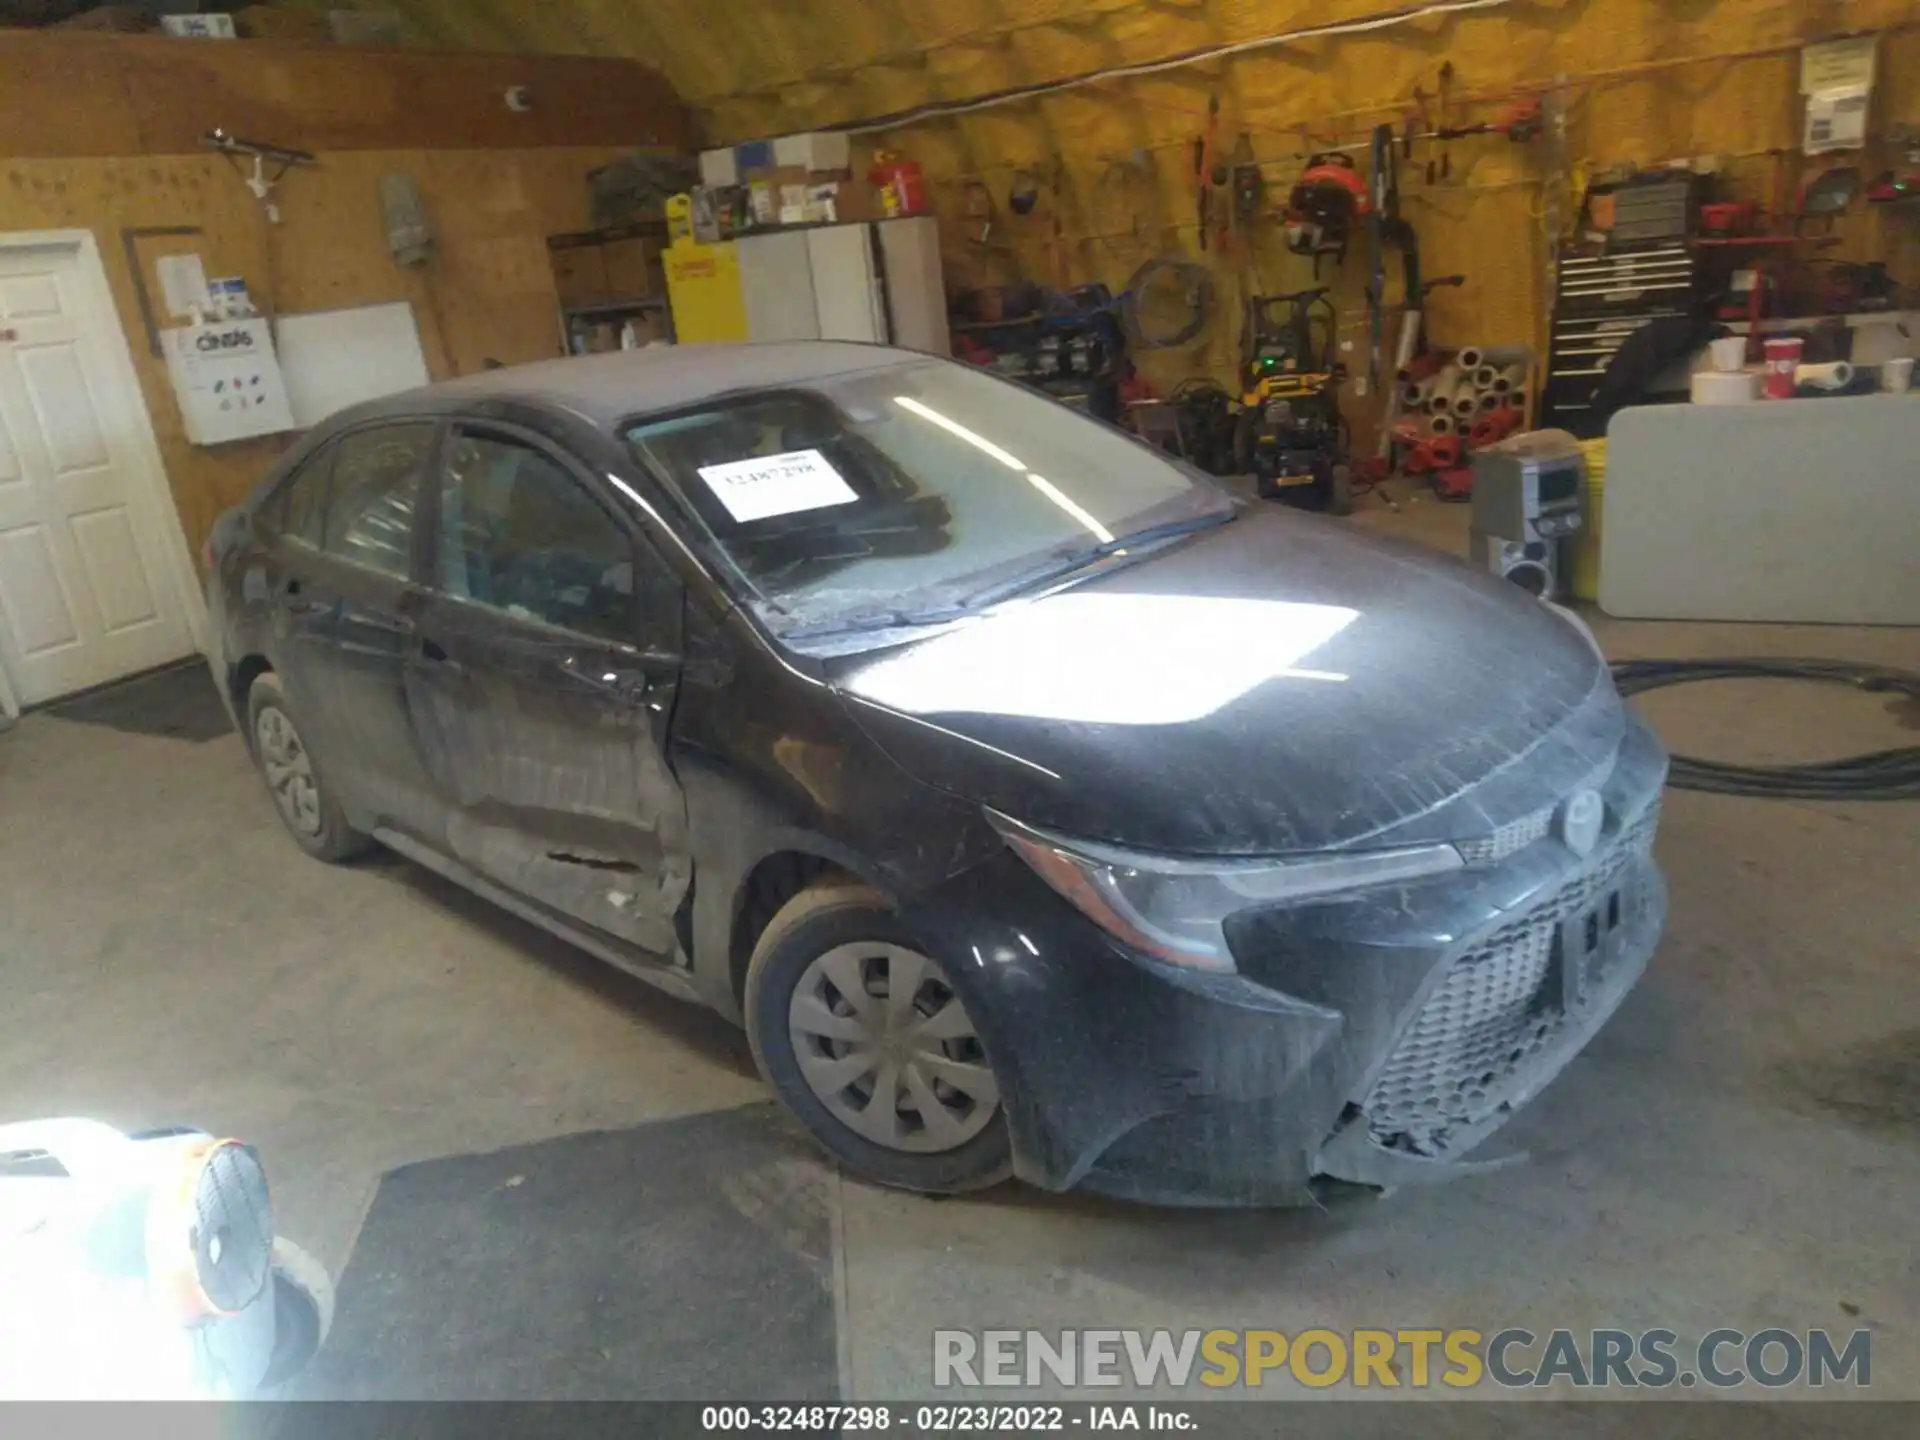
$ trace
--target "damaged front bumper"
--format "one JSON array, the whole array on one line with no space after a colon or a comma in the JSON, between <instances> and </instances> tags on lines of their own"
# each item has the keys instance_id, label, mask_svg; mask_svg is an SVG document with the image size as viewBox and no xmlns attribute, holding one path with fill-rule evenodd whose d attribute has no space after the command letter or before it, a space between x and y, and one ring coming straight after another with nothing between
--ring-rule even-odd
<instances>
[{"instance_id":1,"label":"damaged front bumper","mask_svg":"<svg viewBox=\"0 0 1920 1440\"><path fill-rule=\"evenodd\" d=\"M1019 1175L1048 1189L1082 1188L1160 1204L1310 1204L1316 1176L1386 1187L1440 1180L1488 1165L1470 1154L1565 1067L1618 1006L1643 971L1663 928L1667 897L1651 854L1666 759L1645 728L1633 723L1602 791L1608 817L1598 845L1580 857L1551 835L1448 880L1370 892L1344 902L1290 907L1237 917L1227 926L1240 973L1206 974L1126 954L1009 855L984 864L906 909L923 933L957 939L942 949L1001 1078Z\"/></svg>"}]
</instances>

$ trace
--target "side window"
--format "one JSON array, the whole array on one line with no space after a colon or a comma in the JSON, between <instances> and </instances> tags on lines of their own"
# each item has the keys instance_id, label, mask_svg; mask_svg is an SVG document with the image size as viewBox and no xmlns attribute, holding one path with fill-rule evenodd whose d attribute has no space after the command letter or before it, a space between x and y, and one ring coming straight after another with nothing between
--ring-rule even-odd
<instances>
[{"instance_id":1,"label":"side window","mask_svg":"<svg viewBox=\"0 0 1920 1440\"><path fill-rule=\"evenodd\" d=\"M469 434L454 438L441 480L437 583L445 593L524 619L539 621L603 639L624 642L634 641L634 544L627 534L566 469L537 448L492 436Z\"/></svg>"},{"instance_id":2,"label":"side window","mask_svg":"<svg viewBox=\"0 0 1920 1440\"><path fill-rule=\"evenodd\" d=\"M401 579L409 575L412 527L421 478L431 456L435 426L421 422L371 427L348 434L335 444L322 548L337 557Z\"/></svg>"},{"instance_id":3,"label":"side window","mask_svg":"<svg viewBox=\"0 0 1920 1440\"><path fill-rule=\"evenodd\" d=\"M310 459L284 488L274 503L279 513L281 534L318 547L322 541L329 480L337 447L329 446Z\"/></svg>"}]
</instances>

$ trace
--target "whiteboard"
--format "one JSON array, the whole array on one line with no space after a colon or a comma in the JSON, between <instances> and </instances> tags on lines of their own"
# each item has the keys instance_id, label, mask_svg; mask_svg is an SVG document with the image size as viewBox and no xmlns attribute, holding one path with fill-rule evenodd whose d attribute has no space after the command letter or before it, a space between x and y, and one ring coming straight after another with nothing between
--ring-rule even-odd
<instances>
[{"instance_id":1,"label":"whiteboard","mask_svg":"<svg viewBox=\"0 0 1920 1440\"><path fill-rule=\"evenodd\" d=\"M424 385L430 380L411 304L401 301L386 304L282 315L275 322L276 348L295 425L311 427L349 405Z\"/></svg>"}]
</instances>

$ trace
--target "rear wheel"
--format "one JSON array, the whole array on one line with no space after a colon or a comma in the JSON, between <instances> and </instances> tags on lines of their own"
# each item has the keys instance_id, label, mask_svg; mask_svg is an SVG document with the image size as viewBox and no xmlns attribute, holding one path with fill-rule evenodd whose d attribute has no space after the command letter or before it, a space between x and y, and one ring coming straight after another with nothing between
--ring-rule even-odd
<instances>
[{"instance_id":1,"label":"rear wheel","mask_svg":"<svg viewBox=\"0 0 1920 1440\"><path fill-rule=\"evenodd\" d=\"M348 859L371 848L370 838L349 826L322 780L290 711L278 677L269 671L255 678L248 695L249 730L254 756L281 818L297 843L309 854L331 863Z\"/></svg>"},{"instance_id":2,"label":"rear wheel","mask_svg":"<svg viewBox=\"0 0 1920 1440\"><path fill-rule=\"evenodd\" d=\"M1011 1175L1011 1153L998 1083L972 1019L939 963L928 956L875 891L849 882L825 882L800 893L776 914L757 944L746 978L745 1011L750 1042L763 1076L816 1138L855 1172L885 1185L948 1194L988 1187Z\"/></svg>"}]
</instances>

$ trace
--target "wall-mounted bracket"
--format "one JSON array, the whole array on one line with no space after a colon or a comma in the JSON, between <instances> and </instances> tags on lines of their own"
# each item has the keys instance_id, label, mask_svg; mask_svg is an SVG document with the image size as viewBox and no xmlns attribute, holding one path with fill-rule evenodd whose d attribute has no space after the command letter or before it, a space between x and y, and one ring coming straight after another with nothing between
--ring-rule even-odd
<instances>
[{"instance_id":1,"label":"wall-mounted bracket","mask_svg":"<svg viewBox=\"0 0 1920 1440\"><path fill-rule=\"evenodd\" d=\"M225 155L246 186L262 204L269 223L278 224L281 218L278 208L270 196L291 168L318 166L317 158L310 152L238 138L217 127L203 136L203 144ZM250 167L241 162L251 159Z\"/></svg>"}]
</instances>

